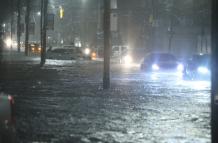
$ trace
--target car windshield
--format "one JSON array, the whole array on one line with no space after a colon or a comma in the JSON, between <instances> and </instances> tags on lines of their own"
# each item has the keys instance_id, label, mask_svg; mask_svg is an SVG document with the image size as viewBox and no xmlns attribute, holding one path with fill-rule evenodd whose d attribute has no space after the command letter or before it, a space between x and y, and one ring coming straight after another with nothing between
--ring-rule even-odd
<instances>
[{"instance_id":1,"label":"car windshield","mask_svg":"<svg viewBox=\"0 0 218 143\"><path fill-rule=\"evenodd\" d=\"M174 56L170 54L151 54L153 55L149 56L150 61L161 62L175 62L176 60L175 56Z\"/></svg>"},{"instance_id":2,"label":"car windshield","mask_svg":"<svg viewBox=\"0 0 218 143\"><path fill-rule=\"evenodd\" d=\"M195 63L204 64L209 64L211 60L209 55L197 55L193 56L191 60Z\"/></svg>"}]
</instances>

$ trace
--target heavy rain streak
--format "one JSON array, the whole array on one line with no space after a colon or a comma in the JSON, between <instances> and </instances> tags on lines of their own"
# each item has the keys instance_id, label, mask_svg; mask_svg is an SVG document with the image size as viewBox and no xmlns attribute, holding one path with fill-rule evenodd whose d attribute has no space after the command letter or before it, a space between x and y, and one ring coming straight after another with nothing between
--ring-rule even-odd
<instances>
[{"instance_id":1,"label":"heavy rain streak","mask_svg":"<svg viewBox=\"0 0 218 143\"><path fill-rule=\"evenodd\" d=\"M211 143L210 106L211 82L211 8L208 0L72 0L13 0L9 1L3 0L1 8L0 25L0 136L0 142L7 143L104 143Z\"/></svg>"}]
</instances>

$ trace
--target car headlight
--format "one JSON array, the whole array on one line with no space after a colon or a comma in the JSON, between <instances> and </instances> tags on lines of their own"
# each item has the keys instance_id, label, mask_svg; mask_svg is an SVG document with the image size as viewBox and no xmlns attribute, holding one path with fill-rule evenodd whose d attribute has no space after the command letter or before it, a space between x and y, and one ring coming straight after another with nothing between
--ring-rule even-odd
<instances>
[{"instance_id":1,"label":"car headlight","mask_svg":"<svg viewBox=\"0 0 218 143\"><path fill-rule=\"evenodd\" d=\"M95 60L97 56L97 55L94 51L91 55L92 60Z\"/></svg>"},{"instance_id":2,"label":"car headlight","mask_svg":"<svg viewBox=\"0 0 218 143\"><path fill-rule=\"evenodd\" d=\"M159 70L159 66L157 64L153 64L152 66L152 70Z\"/></svg>"},{"instance_id":3,"label":"car headlight","mask_svg":"<svg viewBox=\"0 0 218 143\"><path fill-rule=\"evenodd\" d=\"M86 55L90 55L91 51L89 48L86 48L84 51L85 56Z\"/></svg>"},{"instance_id":4,"label":"car headlight","mask_svg":"<svg viewBox=\"0 0 218 143\"><path fill-rule=\"evenodd\" d=\"M127 55L124 57L124 63L127 64L131 64L132 62L133 61L131 56Z\"/></svg>"},{"instance_id":5,"label":"car headlight","mask_svg":"<svg viewBox=\"0 0 218 143\"><path fill-rule=\"evenodd\" d=\"M9 47L12 45L12 42L11 38L7 38L5 41L6 46Z\"/></svg>"},{"instance_id":6,"label":"car headlight","mask_svg":"<svg viewBox=\"0 0 218 143\"><path fill-rule=\"evenodd\" d=\"M209 73L209 69L205 67L198 67L197 71L200 73L204 74L208 74Z\"/></svg>"},{"instance_id":7,"label":"car headlight","mask_svg":"<svg viewBox=\"0 0 218 143\"><path fill-rule=\"evenodd\" d=\"M179 71L183 71L184 70L184 66L181 64L180 63L177 67L178 72Z\"/></svg>"}]
</instances>

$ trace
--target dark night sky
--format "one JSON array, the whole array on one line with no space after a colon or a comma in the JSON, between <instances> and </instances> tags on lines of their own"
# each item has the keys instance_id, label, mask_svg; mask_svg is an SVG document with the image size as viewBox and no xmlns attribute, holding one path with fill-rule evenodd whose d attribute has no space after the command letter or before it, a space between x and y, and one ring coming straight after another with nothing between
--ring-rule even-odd
<instances>
[{"instance_id":1,"label":"dark night sky","mask_svg":"<svg viewBox=\"0 0 218 143\"><path fill-rule=\"evenodd\" d=\"M0 5L0 21L2 21L5 17L6 16L7 16L10 11L10 0L1 0Z\"/></svg>"}]
</instances>

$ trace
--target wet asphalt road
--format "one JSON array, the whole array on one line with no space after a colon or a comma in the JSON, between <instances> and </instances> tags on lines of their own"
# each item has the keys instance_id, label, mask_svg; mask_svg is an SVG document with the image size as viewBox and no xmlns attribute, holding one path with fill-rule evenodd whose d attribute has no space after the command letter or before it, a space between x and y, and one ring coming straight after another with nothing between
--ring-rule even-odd
<instances>
[{"instance_id":1,"label":"wet asphalt road","mask_svg":"<svg viewBox=\"0 0 218 143\"><path fill-rule=\"evenodd\" d=\"M7 64L2 67L0 77L0 85L1 91L15 95L16 109L17 132L18 142L25 143L39 142L70 143L210 143L210 83L203 81L184 81L178 76L172 73L168 74L153 75L144 73L140 71L138 66L127 67L118 65L112 65L111 70L111 89L106 91L102 90L102 78L103 68L101 63L79 62L55 61L50 60L43 68L39 68L36 63L23 62Z\"/></svg>"}]
</instances>

